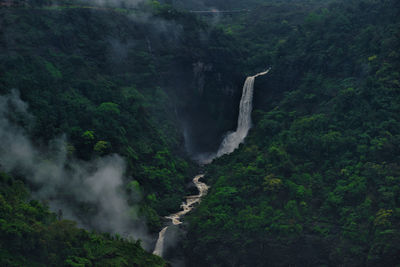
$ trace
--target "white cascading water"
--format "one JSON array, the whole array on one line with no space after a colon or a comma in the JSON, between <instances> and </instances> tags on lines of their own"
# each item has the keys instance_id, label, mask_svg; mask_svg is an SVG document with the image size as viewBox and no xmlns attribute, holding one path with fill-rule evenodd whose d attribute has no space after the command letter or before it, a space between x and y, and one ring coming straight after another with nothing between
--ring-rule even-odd
<instances>
[{"instance_id":1,"label":"white cascading water","mask_svg":"<svg viewBox=\"0 0 400 267\"><path fill-rule=\"evenodd\" d=\"M269 69L265 71L257 74L253 76L249 76L245 81L242 92L242 96L240 102L239 110L238 123L236 131L227 134L222 142L216 155L217 158L225 154L229 154L239 147L239 146L244 140L247 135L249 130L251 127L251 117L253 97L254 82L256 77L267 74L271 70Z\"/></svg>"},{"instance_id":2,"label":"white cascading water","mask_svg":"<svg viewBox=\"0 0 400 267\"><path fill-rule=\"evenodd\" d=\"M165 227L159 232L159 236L154 250L153 253L154 254L159 256L162 257L162 254L164 245L165 233L168 227L169 226Z\"/></svg>"},{"instance_id":3,"label":"white cascading water","mask_svg":"<svg viewBox=\"0 0 400 267\"><path fill-rule=\"evenodd\" d=\"M202 164L209 164L213 159L232 152L242 143L247 135L249 130L251 127L251 117L254 82L256 77L267 74L271 69L267 70L247 78L244 84L239 109L238 125L236 131L227 134L221 144L217 153L200 156L198 161ZM205 174L201 174L194 177L193 182L199 191L199 195L189 196L186 197L186 201L181 206L182 210L166 217L166 218L171 220L173 225L178 225L182 223L180 219L194 208L194 204L200 203L202 197L206 195L209 187L206 184L199 181ZM163 257L165 234L169 226L166 226L160 232L153 254Z\"/></svg>"},{"instance_id":4,"label":"white cascading water","mask_svg":"<svg viewBox=\"0 0 400 267\"><path fill-rule=\"evenodd\" d=\"M205 174L201 174L194 177L193 182L199 191L198 195L186 196L186 202L182 203L181 206L182 210L178 212L165 217L166 218L171 220L173 225L177 225L181 224L180 218L189 212L193 209L195 204L200 203L202 196L206 195L209 187L204 183L199 181ZM153 254L157 255L162 257L164 246L165 234L168 228L168 226L162 229L159 234L159 237L156 243L155 250L154 248Z\"/></svg>"}]
</instances>

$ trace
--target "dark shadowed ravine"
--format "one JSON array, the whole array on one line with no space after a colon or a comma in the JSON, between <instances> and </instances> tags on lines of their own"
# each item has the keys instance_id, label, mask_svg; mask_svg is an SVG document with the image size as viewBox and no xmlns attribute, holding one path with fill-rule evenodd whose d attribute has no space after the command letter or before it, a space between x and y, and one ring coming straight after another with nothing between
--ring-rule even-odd
<instances>
[{"instance_id":1,"label":"dark shadowed ravine","mask_svg":"<svg viewBox=\"0 0 400 267\"><path fill-rule=\"evenodd\" d=\"M232 153L245 139L251 126L252 99L253 97L254 81L256 77L267 74L270 70L269 68L265 71L257 74L253 76L247 77L242 90L242 96L240 102L239 108L238 125L236 131L228 133L221 144L219 149L216 153L201 157L200 164L206 164L211 163L213 159L217 158L223 155ZM182 223L181 218L192 210L196 204L200 203L203 196L207 194L209 186L199 180L204 177L204 174L200 174L194 177L193 182L199 191L198 195L187 196L186 201L181 204L182 210L166 217L164 217L171 220L173 225L178 225ZM154 249L153 254L163 257L165 238L166 232L171 225L165 227L159 232L159 236Z\"/></svg>"}]
</instances>

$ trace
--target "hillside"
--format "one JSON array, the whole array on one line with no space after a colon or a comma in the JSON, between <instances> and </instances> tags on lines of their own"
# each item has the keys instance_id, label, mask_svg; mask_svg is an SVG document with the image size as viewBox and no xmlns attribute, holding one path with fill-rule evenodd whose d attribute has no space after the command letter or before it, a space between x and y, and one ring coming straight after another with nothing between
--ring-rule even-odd
<instances>
[{"instance_id":1,"label":"hillside","mask_svg":"<svg viewBox=\"0 0 400 267\"><path fill-rule=\"evenodd\" d=\"M247 64L259 66L261 61L272 65L271 75L257 78L255 88L255 110L253 114L254 126L244 145L231 155L218 159L208 167L208 182L211 186L210 192L199 208L190 217L190 226L186 248L189 266L393 266L400 264L400 211L399 206L400 148L399 39L399 4L395 1L335 1L329 5L313 11L301 19L295 14L308 8L301 3L278 6L284 16L276 16L278 7L267 5L242 18L241 23L230 25L229 31L239 40L243 40L252 56ZM264 15L269 11L275 11L270 17Z\"/></svg>"},{"instance_id":2,"label":"hillside","mask_svg":"<svg viewBox=\"0 0 400 267\"><path fill-rule=\"evenodd\" d=\"M129 242L118 236L112 236L108 234L98 234L77 228L75 222L60 219L37 201L31 199L28 203L29 195L21 181L0 173L0 203L1 207L0 214L0 265L5 266L152 266L165 266L165 262L161 258L154 256L143 250L139 241Z\"/></svg>"},{"instance_id":3,"label":"hillside","mask_svg":"<svg viewBox=\"0 0 400 267\"><path fill-rule=\"evenodd\" d=\"M51 1L15 1L0 8L0 103L0 134L3 142L0 146L0 169L9 173L19 185L15 200L9 199L6 194L9 189L4 187L4 206L8 201L28 204L31 198L44 204L38 206L40 220L27 214L19 220L32 227L39 223L43 229L32 230L35 235L56 228L87 236L83 240L70 236L57 237L50 233L49 242L59 239L73 243L72 247L75 251L84 246L90 234L76 228L75 224L67 221L57 222L48 207L61 219L76 220L78 226L91 230L110 233L105 242L104 249L108 246L118 253L132 245L132 250L140 246L122 240L112 241L114 233L125 238L141 239L148 251L154 244L155 235L162 226L162 216L178 209L195 167L185 150L184 132L193 132L188 115L209 121L207 139L216 139L232 121L222 115L232 113L228 106L235 101L232 97L222 106L214 104L225 98L227 91L219 89L219 83L229 87L234 81L227 81L226 74L233 69L221 68L223 58L214 56L229 42L229 38L190 15L156 3L146 3L130 8L91 5L87 3L69 1L57 6ZM25 235L26 230L17 228L11 235L3 235L1 248L7 249L7 265L49 264L44 254L31 258L37 252L20 247L22 241L29 238L36 242L40 241ZM85 258L95 264L99 264L88 255L67 254L53 258L57 265L73 256ZM14 224L9 213L4 213L2 219L5 227ZM121 264L132 266L132 259L127 261L127 254L123 253ZM9 240L20 236L14 245L6 247ZM202 65L207 65L218 73L205 70ZM227 56L229 63L239 58ZM198 89L199 82L208 89ZM92 238L103 238L94 233ZM219 75L219 82L212 77ZM30 196L24 193L28 188ZM199 114L198 108L205 110Z\"/></svg>"},{"instance_id":4,"label":"hillside","mask_svg":"<svg viewBox=\"0 0 400 267\"><path fill-rule=\"evenodd\" d=\"M398 0L317 0L141 1L119 0L92 1L14 0L0 3L0 266L196 266L396 266L400 264L400 19L400 6ZM270 68L270 73L255 78L254 93L252 100L252 127L243 144L231 154L223 156L204 166L199 166L197 159L217 153L227 133L236 129L244 79ZM197 194L191 179L204 172L202 180L210 187L207 196L166 235L169 247L162 259L147 252L153 250L160 230L170 225L165 216L178 213L184 196ZM196 13L192 10L215 10L211 13ZM218 14L217 10L238 12Z\"/></svg>"}]
</instances>

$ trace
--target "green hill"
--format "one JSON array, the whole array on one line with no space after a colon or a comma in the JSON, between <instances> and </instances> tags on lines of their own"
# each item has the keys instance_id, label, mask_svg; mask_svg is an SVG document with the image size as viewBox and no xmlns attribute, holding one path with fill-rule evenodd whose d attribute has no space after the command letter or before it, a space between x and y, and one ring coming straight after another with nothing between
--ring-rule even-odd
<instances>
[{"instance_id":1,"label":"green hill","mask_svg":"<svg viewBox=\"0 0 400 267\"><path fill-rule=\"evenodd\" d=\"M163 216L177 211L182 200L192 189L189 183L199 167L189 158L203 153L216 152L225 132L236 128L239 101L244 78L271 67L270 74L255 79L253 126L243 145L232 154L221 157L205 167L207 184L211 186L209 193L194 212L186 217L182 235L186 266L395 266L400 264L400 100L399 65L400 37L399 4L397 0L199 1L13 1L0 1L0 184L0 266L166 266L165 261L144 251L142 245L151 249L158 232L164 224ZM107 205L112 212L146 227L146 240L132 240L116 229L113 219L99 221L96 216ZM194 9L247 10L233 14L194 14L184 9ZM98 175L110 163L116 174ZM113 177L114 184L101 181ZM123 200L125 207L112 205ZM107 223L107 228L95 227Z\"/></svg>"},{"instance_id":2,"label":"green hill","mask_svg":"<svg viewBox=\"0 0 400 267\"><path fill-rule=\"evenodd\" d=\"M337 1L299 17L311 7L298 1L287 5L266 5L260 7L238 23L229 25L227 31L244 42L249 51L248 64L253 69L264 62L272 66L270 75L256 79L255 96L254 126L244 144L238 151L217 160L209 166L207 175L211 188L209 194L195 213L190 216L190 227L186 247L190 266L397 266L400 262L400 200L399 143L400 139L399 30L399 4L395 1Z\"/></svg>"}]
</instances>

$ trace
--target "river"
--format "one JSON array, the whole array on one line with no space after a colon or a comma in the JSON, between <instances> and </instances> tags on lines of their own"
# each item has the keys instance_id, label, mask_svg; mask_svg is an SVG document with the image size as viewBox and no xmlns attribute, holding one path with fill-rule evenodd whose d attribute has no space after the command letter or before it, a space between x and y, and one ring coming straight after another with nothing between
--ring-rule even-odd
<instances>
[{"instance_id":1,"label":"river","mask_svg":"<svg viewBox=\"0 0 400 267\"><path fill-rule=\"evenodd\" d=\"M178 225L182 223L181 218L192 210L196 204L200 203L203 196L206 195L209 188L209 186L204 183L199 181L200 179L204 177L204 174L200 174L196 176L192 180L199 192L199 195L194 195L186 196L186 201L181 204L182 210L178 212L165 217L165 218L170 219L173 225ZM165 234L169 227L170 226L165 226L159 233L159 235L153 254L157 255L162 257L164 249Z\"/></svg>"}]
</instances>

